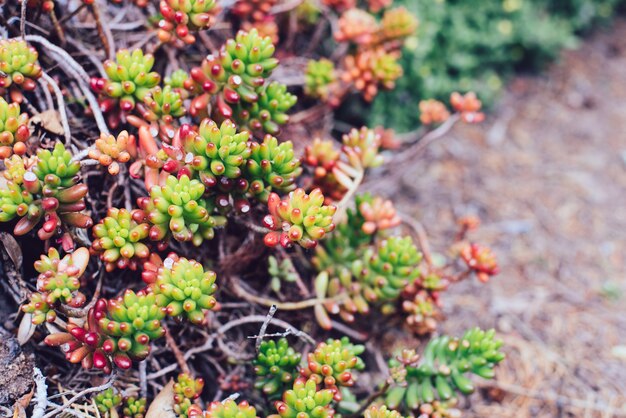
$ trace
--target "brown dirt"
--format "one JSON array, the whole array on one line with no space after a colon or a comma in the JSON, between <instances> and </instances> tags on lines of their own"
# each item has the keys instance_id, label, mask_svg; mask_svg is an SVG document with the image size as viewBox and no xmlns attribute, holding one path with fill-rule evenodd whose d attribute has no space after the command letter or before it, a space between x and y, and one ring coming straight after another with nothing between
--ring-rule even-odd
<instances>
[{"instance_id":1,"label":"brown dirt","mask_svg":"<svg viewBox=\"0 0 626 418\"><path fill-rule=\"evenodd\" d=\"M23 395L30 391L33 384L33 375L34 359L32 354L27 355L22 350L17 340L13 338L9 338L0 333L0 405L11 405Z\"/></svg>"},{"instance_id":2,"label":"brown dirt","mask_svg":"<svg viewBox=\"0 0 626 418\"><path fill-rule=\"evenodd\" d=\"M479 214L484 224L471 238L493 247L499 257L501 272L488 286L472 281L451 289L443 298L448 318L443 331L458 333L471 325L494 326L505 341L508 360L499 367L496 388L489 397L473 396L470 417L489 417L626 416L626 359L615 352L626 343L626 296L618 297L626 285L626 21L619 21L610 31L598 34L575 50L564 53L559 63L540 78L520 78L514 81L495 112L483 126L459 126L429 149L425 156L404 172L403 180L386 189L404 212L413 214L424 223L435 247L443 248L456 218L467 213ZM507 394L500 403L493 400L503 393Z\"/></svg>"}]
</instances>

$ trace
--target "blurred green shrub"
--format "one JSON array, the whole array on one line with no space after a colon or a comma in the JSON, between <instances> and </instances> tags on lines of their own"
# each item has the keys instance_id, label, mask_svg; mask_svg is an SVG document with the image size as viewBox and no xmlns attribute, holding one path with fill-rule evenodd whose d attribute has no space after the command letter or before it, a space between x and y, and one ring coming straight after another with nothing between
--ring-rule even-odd
<instances>
[{"instance_id":1,"label":"blurred green shrub","mask_svg":"<svg viewBox=\"0 0 626 418\"><path fill-rule=\"evenodd\" d=\"M482 0L478 1L456 0L395 0L399 4L403 4L419 17L420 25L416 34L408 40L403 56L404 77L399 80L395 90L379 94L374 104L370 119L372 126L380 124L402 131L413 129L419 125L418 102L425 98L436 98L447 102L452 91L476 91L486 106L490 106L496 98L508 76L518 71L536 71L555 58L562 49L575 46L577 34L612 16L616 7L625 0Z\"/></svg>"}]
</instances>

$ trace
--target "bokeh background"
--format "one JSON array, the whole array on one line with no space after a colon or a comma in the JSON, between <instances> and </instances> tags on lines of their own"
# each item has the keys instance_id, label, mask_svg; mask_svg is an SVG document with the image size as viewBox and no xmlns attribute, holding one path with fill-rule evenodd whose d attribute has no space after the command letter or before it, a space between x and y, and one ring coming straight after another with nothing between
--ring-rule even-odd
<instances>
[{"instance_id":1,"label":"bokeh background","mask_svg":"<svg viewBox=\"0 0 626 418\"><path fill-rule=\"evenodd\" d=\"M469 399L473 417L626 417L626 159L626 21L622 14L626 2L614 0L447 0L420 1L404 0L404 4L419 16L420 27L404 53L405 78L400 79L396 90L378 96L370 115L370 124L383 124L403 133L420 124L416 105L422 98L435 97L445 101L453 90L475 90L490 110L486 123L479 126L457 126L449 135L430 146L424 155L381 176L369 187L394 198L400 210L419 219L440 249L451 236L448 226L461 215L477 214L483 221L476 240L492 245L499 258L501 273L487 286L471 280L447 293L445 331L456 333L473 324L496 328L506 343L508 358L499 369L497 383L485 385L481 393Z\"/></svg>"}]
</instances>

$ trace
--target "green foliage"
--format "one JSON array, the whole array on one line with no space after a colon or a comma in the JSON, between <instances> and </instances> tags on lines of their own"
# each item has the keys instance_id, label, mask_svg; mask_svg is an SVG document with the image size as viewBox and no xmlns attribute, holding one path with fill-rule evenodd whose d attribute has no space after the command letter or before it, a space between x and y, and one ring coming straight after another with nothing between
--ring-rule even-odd
<instances>
[{"instance_id":1,"label":"green foliage","mask_svg":"<svg viewBox=\"0 0 626 418\"><path fill-rule=\"evenodd\" d=\"M165 310L157 305L155 294L147 294L142 291L136 293L128 288L122 296L108 301L103 310L95 312L101 329L108 337L105 351L126 353L131 358L140 360L145 358L150 352L150 341L162 337L165 332L161 325L161 321L165 316Z\"/></svg>"},{"instance_id":2,"label":"green foliage","mask_svg":"<svg viewBox=\"0 0 626 418\"><path fill-rule=\"evenodd\" d=\"M376 250L372 248L368 249L363 258L353 263L352 268L353 273L365 287L364 296L370 301L391 301L397 299L400 293L405 286L415 281L419 275L419 266L422 256L412 241L411 237L390 237L380 243Z\"/></svg>"},{"instance_id":3,"label":"green foliage","mask_svg":"<svg viewBox=\"0 0 626 418\"><path fill-rule=\"evenodd\" d=\"M294 106L297 101L297 97L287 91L287 86L278 82L274 81L258 90L258 101L251 103L243 102L236 111L236 118L239 125L245 127L258 131L263 131L272 135L277 135L280 131L280 126L288 123L289 117L286 112Z\"/></svg>"},{"instance_id":4,"label":"green foliage","mask_svg":"<svg viewBox=\"0 0 626 418\"><path fill-rule=\"evenodd\" d=\"M257 377L255 384L256 389L262 389L265 394L271 395L277 393L281 394L284 389L285 384L292 382L297 373L297 368L301 359L301 354L296 352L292 347L290 347L286 338L282 338L277 341L273 340L266 340L261 343L256 359L254 361L254 370Z\"/></svg>"},{"instance_id":5,"label":"green foliage","mask_svg":"<svg viewBox=\"0 0 626 418\"><path fill-rule=\"evenodd\" d=\"M307 64L305 75L305 84L304 88L305 94L315 98L319 98L323 100L327 99L330 93L329 88L337 79L334 63L327 59L323 58L319 60L309 60Z\"/></svg>"},{"instance_id":6,"label":"green foliage","mask_svg":"<svg viewBox=\"0 0 626 418\"><path fill-rule=\"evenodd\" d=\"M105 414L105 417L111 417L111 411L115 410L122 402L122 397L116 389L109 388L104 391L97 394L94 398L98 409L101 413Z\"/></svg>"},{"instance_id":7,"label":"green foliage","mask_svg":"<svg viewBox=\"0 0 626 418\"><path fill-rule=\"evenodd\" d=\"M307 380L300 378L294 381L293 389L285 391L283 395L282 401L276 401L275 406L278 414L271 415L267 418L328 418L333 416L333 412L330 406L333 399L333 394L331 390L325 389L318 389L315 380L311 379Z\"/></svg>"},{"instance_id":8,"label":"green foliage","mask_svg":"<svg viewBox=\"0 0 626 418\"><path fill-rule=\"evenodd\" d=\"M193 401L201 395L204 385L204 380L201 378L195 378L186 373L179 374L173 387L174 393L174 411L181 416L187 416L188 411L192 405Z\"/></svg>"},{"instance_id":9,"label":"green foliage","mask_svg":"<svg viewBox=\"0 0 626 418\"><path fill-rule=\"evenodd\" d=\"M207 418L256 418L256 409L246 401L243 401L238 404L233 400L228 399L224 402L216 401L211 403L204 415Z\"/></svg>"},{"instance_id":10,"label":"green foliage","mask_svg":"<svg viewBox=\"0 0 626 418\"><path fill-rule=\"evenodd\" d=\"M132 51L122 49L117 52L115 61L111 60L105 61L104 68L108 79L92 80L92 87L110 97L120 99L120 105L123 110L127 111L133 109L135 105L135 100L143 101L145 97L150 91L154 87L160 82L161 76L156 72L151 72L154 62L154 58L152 54L144 54L139 48Z\"/></svg>"},{"instance_id":11,"label":"green foliage","mask_svg":"<svg viewBox=\"0 0 626 418\"><path fill-rule=\"evenodd\" d=\"M351 370L363 370L364 364L359 355L364 352L365 348L363 345L356 345L351 343L347 337L339 339L330 339L317 345L316 349L313 352L308 354L306 365L301 372L303 376L313 380L319 385L323 384L326 388L331 390L336 401L341 401L341 393L337 386L345 386L349 387L354 385L354 376Z\"/></svg>"},{"instance_id":12,"label":"green foliage","mask_svg":"<svg viewBox=\"0 0 626 418\"><path fill-rule=\"evenodd\" d=\"M42 69L37 61L38 57L37 51L25 41L21 39L14 38L0 40L0 71L7 75L0 78L0 88L10 86L14 83L20 86L26 90L33 90L36 85L34 80L40 77L42 73Z\"/></svg>"},{"instance_id":13,"label":"green foliage","mask_svg":"<svg viewBox=\"0 0 626 418\"><path fill-rule=\"evenodd\" d=\"M155 241L164 240L170 233L176 241L191 241L196 245L200 245L204 239L212 239L214 235L213 227L216 220L209 214L212 209L207 200L202 197L205 190L204 184L197 180L190 180L188 176L184 175L179 178L172 176L168 177L164 186L154 186L150 193L150 197L143 200L142 205L149 220L153 225L150 230L150 238Z\"/></svg>"},{"instance_id":14,"label":"green foliage","mask_svg":"<svg viewBox=\"0 0 626 418\"><path fill-rule=\"evenodd\" d=\"M183 105L183 100L179 92L175 89L167 85L162 89L157 86L150 90L143 100L147 108L143 115L144 118L149 121L162 121L165 123L171 123L176 118L182 117L186 111Z\"/></svg>"},{"instance_id":15,"label":"green foliage","mask_svg":"<svg viewBox=\"0 0 626 418\"><path fill-rule=\"evenodd\" d=\"M443 336L432 339L427 345L419 361L405 364L406 369L405 380L388 391L385 404L394 409L402 404L409 410L416 410L421 404L430 403L437 399L442 400L448 400L454 397L457 391L464 394L468 394L474 392L474 385L466 374L474 374L487 379L494 378L494 365L504 359L504 354L498 350L502 345L502 341L494 339L495 330L484 332L477 327L466 332L462 338L454 338ZM401 359L394 359L389 363L392 368L401 367Z\"/></svg>"},{"instance_id":16,"label":"green foliage","mask_svg":"<svg viewBox=\"0 0 626 418\"><path fill-rule=\"evenodd\" d=\"M562 48L572 46L574 42L571 25L561 18L545 13L545 2L526 0L487 0L476 2L457 0L420 1L402 0L406 7L417 16L420 22L416 35L409 38L403 51L402 64L406 74L397 83L395 91L379 94L372 109L370 122L372 126L386 121L386 126L401 130L413 129L419 124L418 102L422 99L431 98L446 100L452 91L479 91L481 99L487 104L492 103L503 84L503 80L515 70L539 68L556 57Z\"/></svg>"},{"instance_id":17,"label":"green foliage","mask_svg":"<svg viewBox=\"0 0 626 418\"><path fill-rule=\"evenodd\" d=\"M217 290L216 275L213 271L205 271L202 265L194 260L189 260L172 254L166 259L163 267L159 268L156 282L151 286L156 296L156 302L160 307L165 307L167 314L174 317L184 315L194 324L200 324L205 321L204 310L213 309L217 302L213 295Z\"/></svg>"},{"instance_id":18,"label":"green foliage","mask_svg":"<svg viewBox=\"0 0 626 418\"><path fill-rule=\"evenodd\" d=\"M47 188L54 189L61 187L69 187L77 183L75 177L80 170L80 163L77 161L73 161L71 153L65 149L65 147L61 142L57 142L52 152L46 149L40 149L37 153L38 162L33 171L39 180L43 182Z\"/></svg>"},{"instance_id":19,"label":"green foliage","mask_svg":"<svg viewBox=\"0 0 626 418\"><path fill-rule=\"evenodd\" d=\"M400 413L394 410L390 410L384 405L372 405L366 409L363 415L364 418L403 418Z\"/></svg>"},{"instance_id":20,"label":"green foliage","mask_svg":"<svg viewBox=\"0 0 626 418\"><path fill-rule=\"evenodd\" d=\"M282 282L296 282L298 275L293 264L290 257L285 258L279 263L275 256L270 255L268 258L268 272L271 278L270 285L273 291L279 292L282 286Z\"/></svg>"},{"instance_id":21,"label":"green foliage","mask_svg":"<svg viewBox=\"0 0 626 418\"><path fill-rule=\"evenodd\" d=\"M124 402L123 412L124 418L144 418L146 412L146 408L147 400L144 398L137 398L132 396L125 399Z\"/></svg>"},{"instance_id":22,"label":"green foliage","mask_svg":"<svg viewBox=\"0 0 626 418\"><path fill-rule=\"evenodd\" d=\"M251 150L251 154L246 167L246 176L250 182L250 191L262 201L266 201L269 195L272 190L287 192L295 189L295 182L297 178L302 172L299 159L295 158L292 141L287 141L279 144L277 139L270 135L266 135L262 143L253 142L250 144Z\"/></svg>"},{"instance_id":23,"label":"green foliage","mask_svg":"<svg viewBox=\"0 0 626 418\"><path fill-rule=\"evenodd\" d=\"M129 266L136 268L136 264L135 260L148 258L150 251L148 247L143 241L148 238L150 227L148 223L144 222L137 222L136 219L141 216L138 210L130 212L125 209L110 208L105 218L93 228L94 241L92 243L92 248L95 252L100 254L100 258L105 264L107 271L112 271L115 267L120 268L125 268Z\"/></svg>"}]
</instances>

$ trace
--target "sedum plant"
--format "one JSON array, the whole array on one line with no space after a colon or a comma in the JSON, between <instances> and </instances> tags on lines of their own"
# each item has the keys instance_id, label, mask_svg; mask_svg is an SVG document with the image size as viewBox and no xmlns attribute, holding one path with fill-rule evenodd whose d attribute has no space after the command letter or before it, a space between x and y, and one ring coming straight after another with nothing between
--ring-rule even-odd
<instances>
[{"instance_id":1,"label":"sedum plant","mask_svg":"<svg viewBox=\"0 0 626 418\"><path fill-rule=\"evenodd\" d=\"M227 400L223 402L216 401L209 404L208 408L204 413L204 418L257 418L256 409L246 401L244 401L237 403L233 400Z\"/></svg>"},{"instance_id":2,"label":"sedum plant","mask_svg":"<svg viewBox=\"0 0 626 418\"><path fill-rule=\"evenodd\" d=\"M286 385L292 382L297 374L297 368L300 362L302 355L290 347L286 338L281 338L278 340L270 340L262 341L256 358L253 363L254 365L254 371L257 377L255 384L255 388L261 389L265 394L269 395L280 394Z\"/></svg>"},{"instance_id":3,"label":"sedum plant","mask_svg":"<svg viewBox=\"0 0 626 418\"><path fill-rule=\"evenodd\" d=\"M325 389L318 389L316 382L312 379L307 380L299 378L294 381L293 388L284 392L282 400L275 403L277 414L271 415L268 418L276 418L280 417L285 418L326 418L334 416L334 411L331 407L331 403L333 399L332 391Z\"/></svg>"},{"instance_id":4,"label":"sedum plant","mask_svg":"<svg viewBox=\"0 0 626 418\"><path fill-rule=\"evenodd\" d=\"M38 54L37 50L22 39L0 39L0 71L7 76L0 77L0 88L7 88L16 86L24 90L29 91L34 90L36 85L35 81L42 75L42 69L38 62Z\"/></svg>"},{"instance_id":5,"label":"sedum plant","mask_svg":"<svg viewBox=\"0 0 626 418\"><path fill-rule=\"evenodd\" d=\"M156 280L152 286L152 290L156 295L156 301L157 305L165 308L167 315L174 317L185 315L190 322L197 324L205 323L204 311L212 309L216 306L217 301L213 296L217 289L215 271L205 271L201 264L194 260L190 260L171 253L158 270Z\"/></svg>"},{"instance_id":6,"label":"sedum plant","mask_svg":"<svg viewBox=\"0 0 626 418\"><path fill-rule=\"evenodd\" d=\"M201 378L194 378L186 373L179 374L173 387L174 395L174 412L182 416L186 416L189 412L195 400L198 399L201 394L204 387L204 380Z\"/></svg>"},{"instance_id":7,"label":"sedum plant","mask_svg":"<svg viewBox=\"0 0 626 418\"><path fill-rule=\"evenodd\" d=\"M310 194L306 194L303 189L297 189L289 194L288 198L283 200L275 193L270 194L268 201L269 214L263 220L264 225L272 231L265 234L264 243L271 247L279 244L284 247L290 247L294 241L306 248L312 248L316 246L318 241L335 228L332 217L336 210L335 206L323 205L324 197L319 189L314 189Z\"/></svg>"},{"instance_id":8,"label":"sedum plant","mask_svg":"<svg viewBox=\"0 0 626 418\"><path fill-rule=\"evenodd\" d=\"M8 103L0 96L0 158L8 158L14 153L18 155L23 155L26 151L26 147L25 142L30 138L30 131L28 127L29 118L27 113L20 113L20 106L18 102Z\"/></svg>"},{"instance_id":9,"label":"sedum plant","mask_svg":"<svg viewBox=\"0 0 626 418\"><path fill-rule=\"evenodd\" d=\"M108 78L91 78L91 86L95 91L111 98L119 100L120 108L124 111L130 111L135 107L136 101L143 101L153 87L159 83L161 78L157 72L151 71L154 64L154 57L150 54L144 54L141 49L136 49L131 51L123 49L117 52L115 61L107 60L104 64L104 69Z\"/></svg>"},{"instance_id":10,"label":"sedum plant","mask_svg":"<svg viewBox=\"0 0 626 418\"><path fill-rule=\"evenodd\" d=\"M427 344L421 359L416 362L406 365L406 384L393 387L388 393L386 399L387 403L392 409L402 405L409 410L415 410L422 404L430 404L437 400L445 401L455 397L457 392L468 394L474 392L474 385L467 375L474 374L487 379L495 377L493 369L496 364L504 359L504 354L499 350L502 345L502 341L494 339L495 330L485 331L475 328L468 331L460 338L453 338L446 336L434 338ZM393 359L390 364L397 367L399 362Z\"/></svg>"},{"instance_id":11,"label":"sedum plant","mask_svg":"<svg viewBox=\"0 0 626 418\"><path fill-rule=\"evenodd\" d=\"M131 396L124 399L123 406L123 414L124 418L144 418L147 410L146 406L147 402L146 398L138 398L134 396Z\"/></svg>"},{"instance_id":12,"label":"sedum plant","mask_svg":"<svg viewBox=\"0 0 626 418\"><path fill-rule=\"evenodd\" d=\"M161 42L171 42L179 39L186 44L193 44L196 39L192 32L208 28L212 19L212 14L216 8L216 0L162 0L159 7L162 18L159 23L158 37Z\"/></svg>"},{"instance_id":13,"label":"sedum plant","mask_svg":"<svg viewBox=\"0 0 626 418\"><path fill-rule=\"evenodd\" d=\"M349 387L354 385L355 377L351 370L361 370L365 367L362 360L359 356L365 349L363 345L353 345L346 336L340 339L330 339L325 342L320 343L313 352L308 354L306 365L301 371L302 376L314 381L319 385L322 385L333 393L333 399L338 402L343 398L338 386L345 386Z\"/></svg>"},{"instance_id":14,"label":"sedum plant","mask_svg":"<svg viewBox=\"0 0 626 418\"><path fill-rule=\"evenodd\" d=\"M99 393L93 398L96 404L99 412L105 417L110 417L117 416L116 408L122 404L122 397L114 388L109 388Z\"/></svg>"},{"instance_id":15,"label":"sedum plant","mask_svg":"<svg viewBox=\"0 0 626 418\"><path fill-rule=\"evenodd\" d=\"M401 414L397 411L388 409L386 405L377 405L373 404L367 408L363 414L363 418L403 418Z\"/></svg>"}]
</instances>

